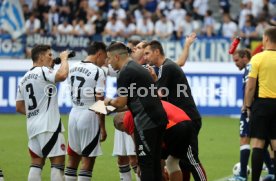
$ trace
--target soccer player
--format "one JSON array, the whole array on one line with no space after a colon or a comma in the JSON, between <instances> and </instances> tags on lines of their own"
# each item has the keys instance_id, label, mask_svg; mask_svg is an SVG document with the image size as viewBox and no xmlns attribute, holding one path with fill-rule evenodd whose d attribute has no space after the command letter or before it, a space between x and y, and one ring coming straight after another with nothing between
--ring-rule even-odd
<instances>
[{"instance_id":1,"label":"soccer player","mask_svg":"<svg viewBox=\"0 0 276 181\"><path fill-rule=\"evenodd\" d=\"M276 119L275 121L276 113L275 109L276 105L276 86L275 82L276 72L275 74L276 66L276 27L272 27L265 30L262 41L263 45L264 51L253 56L249 64L249 70L248 79L246 87L245 99L245 103L247 111L250 116L250 135L252 143L252 181L259 181L262 168L263 160L263 150L265 146L265 140L268 139L270 140L275 156L276 154ZM273 158L274 166L276 165L276 157ZM274 178L275 180L276 167L274 167Z\"/></svg>"},{"instance_id":2,"label":"soccer player","mask_svg":"<svg viewBox=\"0 0 276 181\"><path fill-rule=\"evenodd\" d=\"M190 146L185 159L182 159L180 163L184 171L185 170L190 169L192 173L195 180L205 181L207 180L205 172L199 160L198 155L198 138L197 136L201 127L201 117L194 102L192 94L186 77L184 73L180 67L175 63L169 59L165 58L164 51L160 42L154 40L148 43L144 51L144 57L149 64L159 67L159 72L158 77L155 73L151 68L149 69L151 73L156 82L158 89L159 87L158 93L161 98L171 103L185 111L191 119L196 133ZM188 168L184 167L187 165L189 166Z\"/></svg>"},{"instance_id":3,"label":"soccer player","mask_svg":"<svg viewBox=\"0 0 276 181\"><path fill-rule=\"evenodd\" d=\"M69 116L68 133L68 147L67 151L69 156L68 163L65 172L65 177L66 181L75 181L78 179L80 181L90 181L92 176L92 172L95 160L96 157L102 154L100 143L100 138L103 142L106 138L105 121L104 115L99 115L87 109L98 100L104 100L105 80L105 76L104 72L100 67L105 63L107 55L106 54L106 47L104 43L100 42L94 42L88 47L87 51L88 55L85 60L76 63L70 67L69 74L69 84L71 87L71 98L73 106ZM77 178L77 170L80 161L82 162Z\"/></svg>"},{"instance_id":4,"label":"soccer player","mask_svg":"<svg viewBox=\"0 0 276 181\"><path fill-rule=\"evenodd\" d=\"M51 49L51 47L47 45L37 45L31 50L31 55L33 63L33 67L24 75L19 84L18 89L16 103L16 111L27 116L27 131L29 140L28 145L31 158L31 164L28 177L28 181L41 181L41 172L45 163L45 159L49 157L51 164L51 181L62 181L64 176L63 176L65 156L65 140L63 135L64 129L60 116L57 99L55 83L63 81L67 78L69 68L67 60L69 52L65 51L60 54L61 64L60 68L57 70L53 69L54 64Z\"/></svg>"},{"instance_id":5,"label":"soccer player","mask_svg":"<svg viewBox=\"0 0 276 181\"><path fill-rule=\"evenodd\" d=\"M131 169L132 168L135 174L136 180L137 181L141 180L137 174L137 159L135 151L135 146L131 136L115 128L114 137L113 155L118 157L117 163L118 163L120 178L121 181L130 181L132 180ZM136 45L140 43L140 41L136 40L129 40L127 46L133 50Z\"/></svg>"},{"instance_id":6,"label":"soccer player","mask_svg":"<svg viewBox=\"0 0 276 181\"><path fill-rule=\"evenodd\" d=\"M166 166L170 177L170 181L182 181L182 175L181 170L179 166L179 161L181 158L185 158L192 136L194 133L191 123L190 119L184 111L170 103L165 101L161 101L162 105L166 112L169 121L166 127L166 131L165 131L162 149L162 159L166 159ZM118 129L126 132L131 135L133 133L134 125L134 121L131 112L127 110L127 112L114 117L114 126ZM120 116L124 118L122 120Z\"/></svg>"},{"instance_id":7,"label":"soccer player","mask_svg":"<svg viewBox=\"0 0 276 181\"><path fill-rule=\"evenodd\" d=\"M154 83L152 78L147 70L135 62L129 60L129 49L122 43L114 43L107 48L107 54L109 62L114 70L120 70L117 82L118 97L114 99L105 98L105 105L110 105L120 109L127 105L134 117L135 125L134 136L136 145L136 153L138 157L139 165L141 172L141 181L161 181L161 166L160 162L161 156L161 144L167 121L167 117L160 100L157 95L156 87L154 87Z\"/></svg>"}]
</instances>

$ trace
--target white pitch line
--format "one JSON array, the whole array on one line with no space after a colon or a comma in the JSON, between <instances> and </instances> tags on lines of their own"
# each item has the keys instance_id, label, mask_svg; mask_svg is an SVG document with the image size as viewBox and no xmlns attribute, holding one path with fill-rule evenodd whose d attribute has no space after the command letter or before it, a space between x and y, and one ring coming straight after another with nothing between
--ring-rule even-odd
<instances>
[{"instance_id":1,"label":"white pitch line","mask_svg":"<svg viewBox=\"0 0 276 181\"><path fill-rule=\"evenodd\" d=\"M230 175L228 176L214 180L215 181L225 181L233 175Z\"/></svg>"}]
</instances>

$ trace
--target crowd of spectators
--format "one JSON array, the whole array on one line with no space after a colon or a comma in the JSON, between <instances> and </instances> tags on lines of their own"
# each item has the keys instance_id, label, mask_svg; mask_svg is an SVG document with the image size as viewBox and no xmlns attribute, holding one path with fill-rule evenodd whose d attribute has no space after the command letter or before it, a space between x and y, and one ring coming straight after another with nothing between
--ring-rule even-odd
<instances>
[{"instance_id":1,"label":"crowd of spectators","mask_svg":"<svg viewBox=\"0 0 276 181\"><path fill-rule=\"evenodd\" d=\"M32 34L36 33L53 35L58 34L81 35L91 36L97 34L105 36L116 37L131 38L135 37L145 39L153 37L162 40L179 39L193 32L207 37L220 36L230 38L237 36L242 36L245 46L250 46L250 40L260 38L265 28L269 26L276 25L276 0L242 0L240 6L239 14L235 17L231 17L231 8L229 0L219 0L220 7L218 19L213 17L212 7L209 7L209 0L21 0L25 20L26 34Z\"/></svg>"}]
</instances>

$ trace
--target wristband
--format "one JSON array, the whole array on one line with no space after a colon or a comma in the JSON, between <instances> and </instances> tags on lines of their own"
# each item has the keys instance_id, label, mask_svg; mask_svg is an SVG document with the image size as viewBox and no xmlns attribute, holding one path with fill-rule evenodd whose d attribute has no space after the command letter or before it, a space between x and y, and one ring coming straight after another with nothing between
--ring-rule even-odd
<instances>
[{"instance_id":1,"label":"wristband","mask_svg":"<svg viewBox=\"0 0 276 181\"><path fill-rule=\"evenodd\" d=\"M251 110L251 106L246 106L246 108Z\"/></svg>"}]
</instances>

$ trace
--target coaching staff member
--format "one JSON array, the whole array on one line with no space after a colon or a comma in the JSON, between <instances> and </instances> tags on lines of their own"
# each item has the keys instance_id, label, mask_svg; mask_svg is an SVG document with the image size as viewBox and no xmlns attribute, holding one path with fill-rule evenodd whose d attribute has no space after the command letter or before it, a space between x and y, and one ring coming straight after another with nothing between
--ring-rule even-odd
<instances>
[{"instance_id":1,"label":"coaching staff member","mask_svg":"<svg viewBox=\"0 0 276 181\"><path fill-rule=\"evenodd\" d=\"M180 67L175 63L171 60L165 57L164 51L160 42L153 40L146 45L144 52L144 59L152 65L159 67L159 75L155 77L152 70L150 70L151 73L156 80L156 84L160 91L160 95L162 99L167 101L171 103L185 111L192 121L195 133L196 133L187 153L187 157L185 159L181 160L180 164L183 170L191 170L193 176L196 181L205 181L207 180L205 172L199 160L198 155L198 140L197 136L201 127L201 117L198 111L196 106L186 77L184 73ZM162 92L163 88L167 88L169 91L166 96L166 92ZM187 164L189 168L185 167ZM184 162L186 164L181 164Z\"/></svg>"},{"instance_id":2,"label":"coaching staff member","mask_svg":"<svg viewBox=\"0 0 276 181\"><path fill-rule=\"evenodd\" d=\"M275 82L276 74L276 27L265 30L262 41L263 45L264 51L255 55L251 60L249 64L249 75L248 82L246 88L246 106L249 112L251 111L250 120L250 136L252 139L252 145L253 149L252 158L252 181L258 181L261 173L263 161L263 150L265 143L265 139L270 139L275 155L276 153L276 80ZM276 165L276 156L274 159L274 165ZM276 167L274 167L274 175L276 172ZM252 104L254 97L255 94L255 99L253 104Z\"/></svg>"},{"instance_id":3,"label":"coaching staff member","mask_svg":"<svg viewBox=\"0 0 276 181\"><path fill-rule=\"evenodd\" d=\"M141 171L141 181L161 181L161 166L160 162L161 158L161 145L167 122L167 115L157 94L157 89L150 89L154 86L154 82L148 71L134 61L129 61L129 49L122 43L113 43L107 49L107 55L109 62L114 70L120 70L117 81L118 97L114 99L105 99L105 105L111 105L117 108L123 107L127 105L133 115L135 124L134 137L136 145L136 153L138 157L138 161Z\"/></svg>"}]
</instances>

